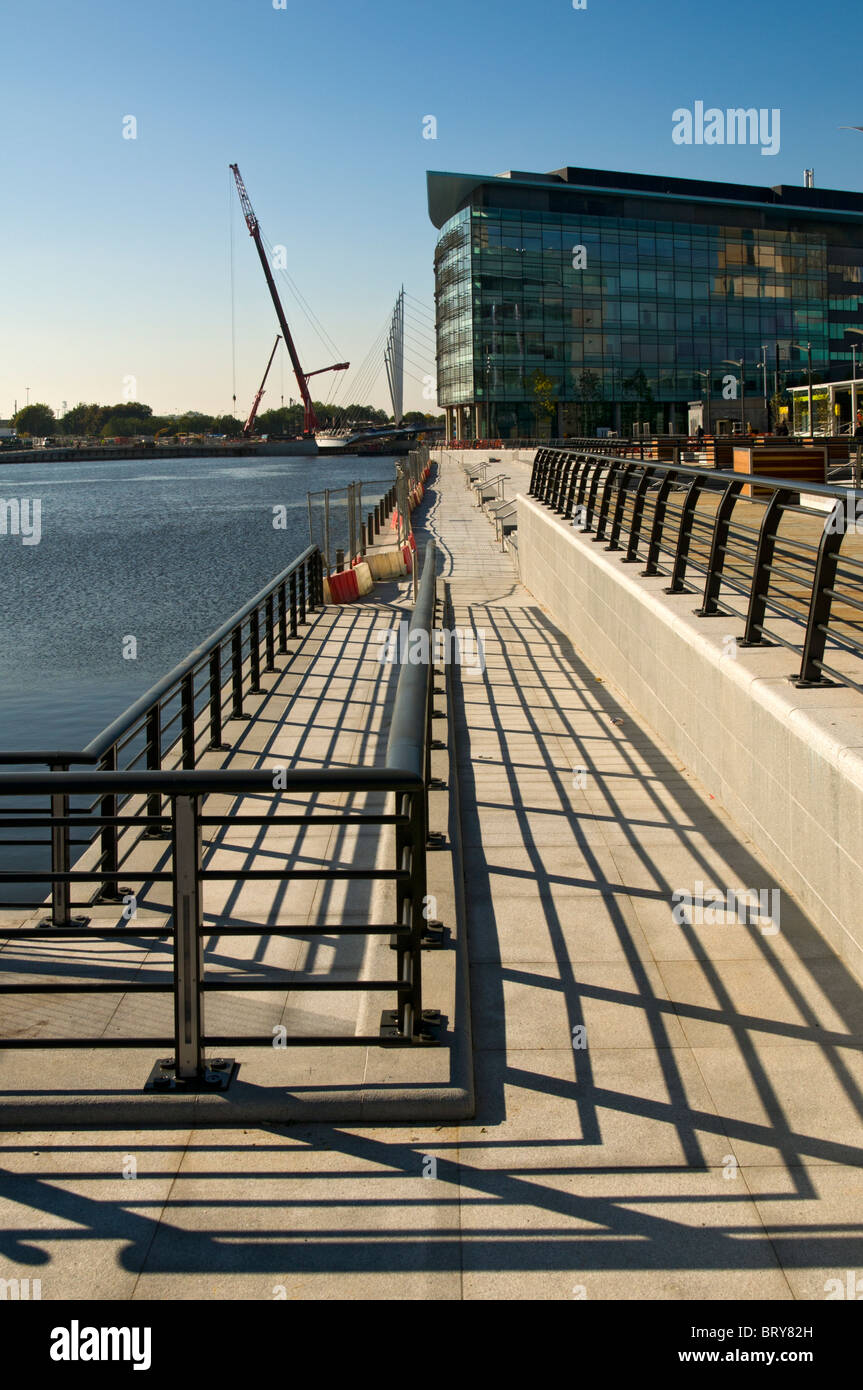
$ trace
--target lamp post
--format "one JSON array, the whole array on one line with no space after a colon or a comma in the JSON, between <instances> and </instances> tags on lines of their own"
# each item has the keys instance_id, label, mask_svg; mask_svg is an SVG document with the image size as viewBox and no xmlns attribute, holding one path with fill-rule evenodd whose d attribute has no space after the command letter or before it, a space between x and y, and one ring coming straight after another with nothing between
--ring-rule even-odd
<instances>
[{"instance_id":1,"label":"lamp post","mask_svg":"<svg viewBox=\"0 0 863 1390\"><path fill-rule=\"evenodd\" d=\"M486 438L491 439L490 405L489 398L489 385L491 366L491 357L490 352L486 352L486 357L484 377L485 377L485 394L484 409Z\"/></svg>"},{"instance_id":2,"label":"lamp post","mask_svg":"<svg viewBox=\"0 0 863 1390\"><path fill-rule=\"evenodd\" d=\"M745 436L745 390L744 367L744 358L738 360L734 359L724 359L722 364L733 365L740 369L741 405L741 437Z\"/></svg>"},{"instance_id":3,"label":"lamp post","mask_svg":"<svg viewBox=\"0 0 863 1390\"><path fill-rule=\"evenodd\" d=\"M711 373L710 369L705 371L696 369L696 374L705 379L705 390L707 422L707 426L705 430L705 434L711 433L710 426L710 401Z\"/></svg>"},{"instance_id":4,"label":"lamp post","mask_svg":"<svg viewBox=\"0 0 863 1390\"><path fill-rule=\"evenodd\" d=\"M811 342L804 344L795 342L794 346L807 352L808 370L808 390L809 436L811 440L814 436L813 400L812 383L812 365Z\"/></svg>"},{"instance_id":5,"label":"lamp post","mask_svg":"<svg viewBox=\"0 0 863 1390\"><path fill-rule=\"evenodd\" d=\"M861 448L861 442L855 433L857 426L857 393L856 389L857 373L857 343L852 345L852 427L851 436L855 441L854 468L854 477L855 487L859 488L861 484ZM845 332L863 336L863 329L848 327Z\"/></svg>"},{"instance_id":6,"label":"lamp post","mask_svg":"<svg viewBox=\"0 0 863 1390\"><path fill-rule=\"evenodd\" d=\"M763 398L765 414L765 424L768 435L771 432L771 425L767 383L767 368L766 345L761 345L762 357L762 361L757 365L762 369L763 375Z\"/></svg>"},{"instance_id":7,"label":"lamp post","mask_svg":"<svg viewBox=\"0 0 863 1390\"><path fill-rule=\"evenodd\" d=\"M852 342L852 380L856 381L857 377L857 344ZM851 327L846 327L845 331L848 333L863 336L863 329Z\"/></svg>"}]
</instances>

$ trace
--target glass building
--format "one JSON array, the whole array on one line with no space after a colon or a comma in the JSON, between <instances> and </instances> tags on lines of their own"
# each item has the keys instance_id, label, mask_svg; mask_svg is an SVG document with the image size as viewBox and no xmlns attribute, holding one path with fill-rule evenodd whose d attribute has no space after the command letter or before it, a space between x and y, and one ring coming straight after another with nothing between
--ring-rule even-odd
<instances>
[{"instance_id":1,"label":"glass building","mask_svg":"<svg viewBox=\"0 0 863 1390\"><path fill-rule=\"evenodd\" d=\"M850 378L855 343L863 360L863 311L863 194L796 186L761 187L568 168L547 174L511 173L495 177L429 172L428 212L439 233L435 256L438 402L446 411L449 437L556 437L594 433L600 425L629 433L635 424L652 432L687 431L689 405L702 401L706 428L741 428L741 360L744 417L760 429L767 425L767 404L778 388L806 382L809 356L815 381Z\"/></svg>"}]
</instances>

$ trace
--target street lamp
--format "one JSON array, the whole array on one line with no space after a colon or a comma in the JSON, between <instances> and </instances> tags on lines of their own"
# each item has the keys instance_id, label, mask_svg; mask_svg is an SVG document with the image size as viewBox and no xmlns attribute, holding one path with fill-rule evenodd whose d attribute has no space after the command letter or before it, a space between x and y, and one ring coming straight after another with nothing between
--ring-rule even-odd
<instances>
[{"instance_id":1,"label":"street lamp","mask_svg":"<svg viewBox=\"0 0 863 1390\"><path fill-rule=\"evenodd\" d=\"M711 373L710 369L705 371L696 369L696 374L705 379L705 392L707 411L707 427L704 433L708 434L711 432L710 425L710 405Z\"/></svg>"},{"instance_id":2,"label":"street lamp","mask_svg":"<svg viewBox=\"0 0 863 1390\"><path fill-rule=\"evenodd\" d=\"M808 368L808 401L809 423L809 435L810 439L814 437L813 403L812 382L812 365L811 342L807 342L806 344L796 343L792 345L807 352Z\"/></svg>"},{"instance_id":3,"label":"street lamp","mask_svg":"<svg viewBox=\"0 0 863 1390\"><path fill-rule=\"evenodd\" d=\"M771 431L770 429L771 423L767 384L767 368L766 345L761 345L762 357L762 361L757 365L762 369L763 375L763 396L765 415L765 425L768 435Z\"/></svg>"},{"instance_id":4,"label":"street lamp","mask_svg":"<svg viewBox=\"0 0 863 1390\"><path fill-rule=\"evenodd\" d=\"M857 344L852 344L852 379L856 381L857 377ZM851 327L846 327L845 332L858 335L863 336L863 329Z\"/></svg>"},{"instance_id":5,"label":"street lamp","mask_svg":"<svg viewBox=\"0 0 863 1390\"><path fill-rule=\"evenodd\" d=\"M733 365L740 369L741 403L741 437L745 436L745 390L744 367L744 358L738 360L734 359L724 359L722 364Z\"/></svg>"}]
</instances>

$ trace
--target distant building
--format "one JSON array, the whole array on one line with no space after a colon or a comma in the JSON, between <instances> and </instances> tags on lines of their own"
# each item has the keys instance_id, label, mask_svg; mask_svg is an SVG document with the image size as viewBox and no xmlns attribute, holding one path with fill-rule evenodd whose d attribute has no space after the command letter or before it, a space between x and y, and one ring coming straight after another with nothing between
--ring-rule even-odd
<instances>
[{"instance_id":1,"label":"distant building","mask_svg":"<svg viewBox=\"0 0 863 1390\"><path fill-rule=\"evenodd\" d=\"M776 348L787 384L806 381L806 344L811 342L813 375L821 381L851 377L852 345L863 340L846 330L863 326L863 194L797 186L760 187L565 167L549 174L514 172L495 177L429 172L428 213L440 233L435 257L438 403L446 412L448 437L525 437L594 434L599 426L628 432L640 423L652 431L687 430L689 403L705 398L710 383L710 425L740 426L740 371L727 361L743 359L747 419L763 427L765 375L758 365L766 348L767 396L773 395Z\"/></svg>"}]
</instances>

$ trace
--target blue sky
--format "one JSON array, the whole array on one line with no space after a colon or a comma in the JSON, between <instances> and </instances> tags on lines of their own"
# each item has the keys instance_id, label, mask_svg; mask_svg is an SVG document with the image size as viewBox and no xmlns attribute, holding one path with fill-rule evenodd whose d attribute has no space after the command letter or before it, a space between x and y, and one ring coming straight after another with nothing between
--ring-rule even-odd
<instances>
[{"instance_id":1,"label":"blue sky","mask_svg":"<svg viewBox=\"0 0 863 1390\"><path fill-rule=\"evenodd\" d=\"M425 175L427 168L491 174L510 169L546 171L567 164L766 184L802 182L803 167L814 166L818 186L863 189L863 136L836 127L863 123L860 73L863 12L858 4L816 5L800 0L693 4L691 0L593 0L576 12L570 0L367 0L287 0L283 10L268 0L5 0L0 95L2 323L0 338L0 416L30 401L121 400L125 377L135 377L138 397L157 409L230 410L232 390L228 212L234 220L238 414L250 405L277 328L257 258L240 216L227 165L238 161L266 237L286 246L290 272L344 357L359 365L385 320L400 284L431 310L435 232L426 216ZM781 109L781 150L774 158L750 147L674 145L671 112L698 100L708 105ZM288 295L285 305L307 370L333 360ZM408 337L414 377L434 370L425 337ZM264 405L278 403L281 368L275 367ZM406 404L423 406L421 385L407 380ZM437 119L437 140L422 139L423 116ZM137 140L121 138L126 115L137 119ZM285 361L284 398L297 393ZM386 404L383 371L372 396Z\"/></svg>"}]
</instances>

